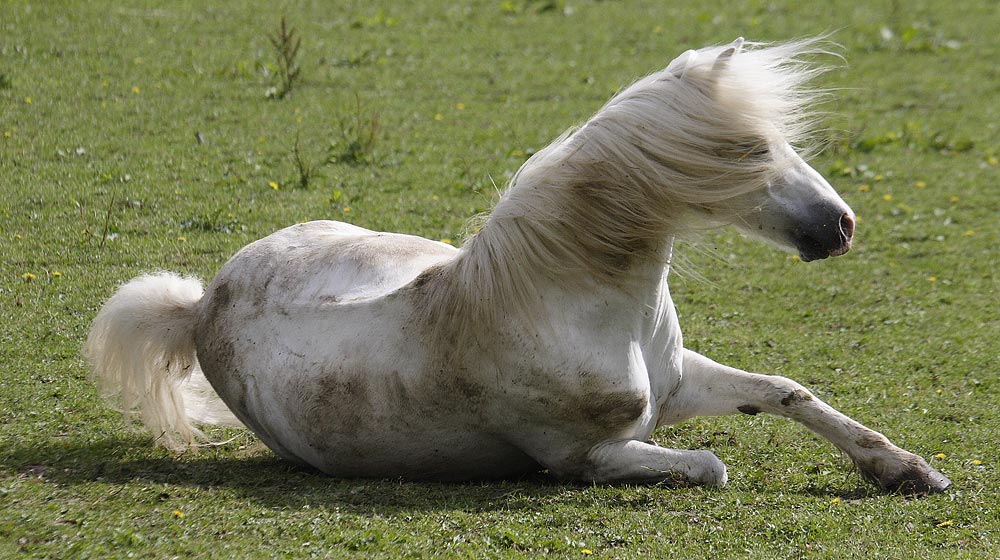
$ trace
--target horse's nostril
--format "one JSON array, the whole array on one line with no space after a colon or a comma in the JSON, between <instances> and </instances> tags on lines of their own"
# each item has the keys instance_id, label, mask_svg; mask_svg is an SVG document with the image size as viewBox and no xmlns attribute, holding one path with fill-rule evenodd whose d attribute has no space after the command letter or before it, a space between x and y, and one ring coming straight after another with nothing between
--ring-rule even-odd
<instances>
[{"instance_id":1,"label":"horse's nostril","mask_svg":"<svg viewBox=\"0 0 1000 560\"><path fill-rule=\"evenodd\" d=\"M847 212L841 217L840 224L841 231L846 241L850 241L853 236L855 225L855 221Z\"/></svg>"}]
</instances>

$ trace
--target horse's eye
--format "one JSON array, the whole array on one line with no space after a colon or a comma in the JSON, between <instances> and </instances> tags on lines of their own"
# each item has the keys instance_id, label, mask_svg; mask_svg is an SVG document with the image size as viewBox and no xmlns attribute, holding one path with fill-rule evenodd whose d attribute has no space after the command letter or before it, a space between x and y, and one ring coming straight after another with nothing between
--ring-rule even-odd
<instances>
[{"instance_id":1,"label":"horse's eye","mask_svg":"<svg viewBox=\"0 0 1000 560\"><path fill-rule=\"evenodd\" d=\"M740 162L748 161L757 162L763 162L770 159L770 149L768 143L764 140L749 140L722 144L716 151L717 155L723 158Z\"/></svg>"},{"instance_id":2,"label":"horse's eye","mask_svg":"<svg viewBox=\"0 0 1000 560\"><path fill-rule=\"evenodd\" d=\"M739 159L742 160L764 160L769 157L770 151L767 142L761 140L754 142L750 142L740 145L739 152L741 155Z\"/></svg>"}]
</instances>

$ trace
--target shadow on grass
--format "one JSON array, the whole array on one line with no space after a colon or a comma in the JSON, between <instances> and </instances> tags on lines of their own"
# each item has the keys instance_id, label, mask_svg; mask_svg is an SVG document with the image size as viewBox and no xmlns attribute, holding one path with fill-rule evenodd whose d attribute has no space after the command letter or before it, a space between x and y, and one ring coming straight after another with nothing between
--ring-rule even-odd
<instances>
[{"instance_id":1,"label":"shadow on grass","mask_svg":"<svg viewBox=\"0 0 1000 560\"><path fill-rule=\"evenodd\" d=\"M577 487L541 473L508 480L456 483L414 482L398 480L361 479L335 479L315 470L285 461L266 451L243 457L235 456L233 450L207 449L199 452L175 455L163 450L151 448L148 438L119 439L50 441L36 445L13 445L0 450L0 478L6 475L51 482L66 486L94 483L119 484L161 484L185 486L237 494L268 507L298 508L306 505L321 503L360 513L387 513L460 509L468 511L512 510L533 507L538 499L552 496Z\"/></svg>"},{"instance_id":2,"label":"shadow on grass","mask_svg":"<svg viewBox=\"0 0 1000 560\"><path fill-rule=\"evenodd\" d=\"M318 503L333 505L354 513L392 513L459 509L467 511L514 510L537 507L539 501L582 488L579 484L567 483L541 472L512 479L456 483L371 479L336 479L313 469L282 460L248 435L239 439L255 441L248 450L236 443L191 453L176 454L151 446L149 439L139 436L93 440L53 439L37 444L14 445L0 450L0 479L4 474L47 481L69 486L91 483L186 486L237 494L265 506L295 508ZM882 494L853 474L834 484L809 484L782 491L815 497L857 501ZM635 495L622 496L612 491L604 500L623 499L622 507L642 507ZM774 489L750 482L750 487L731 490L770 494ZM665 491L670 492L671 484L658 484Z\"/></svg>"}]
</instances>

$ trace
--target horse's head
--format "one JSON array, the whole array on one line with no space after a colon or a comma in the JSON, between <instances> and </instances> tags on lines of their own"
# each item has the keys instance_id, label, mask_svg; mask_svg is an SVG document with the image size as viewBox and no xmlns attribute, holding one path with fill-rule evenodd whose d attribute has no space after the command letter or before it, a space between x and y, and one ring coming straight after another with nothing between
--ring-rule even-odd
<instances>
[{"instance_id":1,"label":"horse's head","mask_svg":"<svg viewBox=\"0 0 1000 560\"><path fill-rule=\"evenodd\" d=\"M659 261L666 238L709 224L731 224L745 232L796 251L805 261L843 254L849 249L854 227L854 214L827 182L802 159L792 146L805 143L815 119L810 109L819 95L806 84L824 68L805 62L803 54L824 52L818 39L773 45L746 44L740 39L732 44L685 52L664 69L634 83L614 97L582 127L570 132L533 156L519 169L476 241L482 243L499 232L509 235L509 227L487 227L517 219L519 228L547 241L540 243L523 242L543 263L565 262L611 279L636 262Z\"/></svg>"},{"instance_id":2,"label":"horse's head","mask_svg":"<svg viewBox=\"0 0 1000 560\"><path fill-rule=\"evenodd\" d=\"M706 133L698 137L718 171L716 182L703 184L700 194L705 200L692 200L695 213L712 221L732 224L745 233L798 252L802 260L809 261L844 254L850 249L855 223L854 213L824 178L804 161L790 144L802 138L808 132L813 119L807 107L816 95L803 87L806 81L822 69L799 62L798 55L810 47L811 41L743 51L743 40L739 39L730 45L686 52L671 63L664 72L683 85L692 86L704 100L704 115L698 117Z\"/></svg>"},{"instance_id":3,"label":"horse's head","mask_svg":"<svg viewBox=\"0 0 1000 560\"><path fill-rule=\"evenodd\" d=\"M855 225L855 214L827 181L785 143L772 149L783 153L777 156L785 160L782 171L763 187L737 197L733 206L742 209L736 212L733 224L744 233L770 242L782 247L796 250L803 261L811 261L844 254L850 249Z\"/></svg>"}]
</instances>

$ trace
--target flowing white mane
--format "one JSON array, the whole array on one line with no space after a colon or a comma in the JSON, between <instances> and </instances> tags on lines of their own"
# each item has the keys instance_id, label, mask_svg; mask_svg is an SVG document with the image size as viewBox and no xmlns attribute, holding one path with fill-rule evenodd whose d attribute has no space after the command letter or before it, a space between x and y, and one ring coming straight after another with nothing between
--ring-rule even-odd
<instances>
[{"instance_id":1,"label":"flowing white mane","mask_svg":"<svg viewBox=\"0 0 1000 560\"><path fill-rule=\"evenodd\" d=\"M636 259L662 259L670 237L690 226L689 215L710 213L716 222L737 219L742 209L732 201L739 195L764 188L787 164L771 147L803 142L815 119L809 108L820 94L806 83L825 68L804 62L803 55L822 52L816 39L775 45L745 44L741 39L731 45L686 52L664 69L637 81L617 95L581 127L569 131L523 164L478 232L468 238L456 260L427 273L429 300L425 308L452 327L454 318L491 324L505 314L516 314L528 306L538 279L544 277L572 283L615 278L627 273Z\"/></svg>"}]
</instances>

